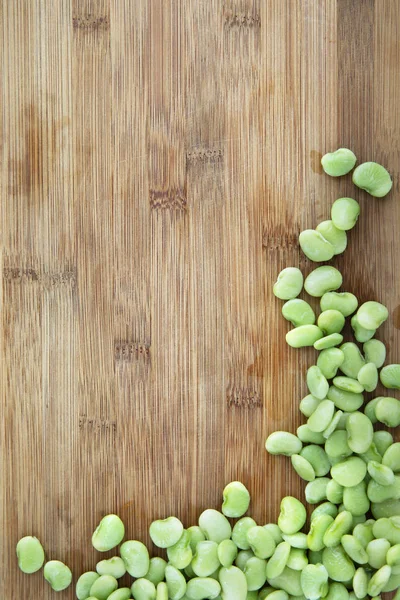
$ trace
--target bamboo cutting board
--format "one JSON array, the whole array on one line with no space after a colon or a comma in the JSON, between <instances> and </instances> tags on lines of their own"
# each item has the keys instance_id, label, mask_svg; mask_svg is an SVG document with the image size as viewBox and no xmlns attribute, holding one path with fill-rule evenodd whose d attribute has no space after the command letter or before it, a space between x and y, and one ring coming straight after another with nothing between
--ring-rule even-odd
<instances>
[{"instance_id":1,"label":"bamboo cutting board","mask_svg":"<svg viewBox=\"0 0 400 600\"><path fill-rule=\"evenodd\" d=\"M150 520L174 513L190 526L205 507L219 507L224 484L240 478L252 492L251 514L261 523L277 519L279 499L288 492L303 498L304 488L284 458L269 457L263 448L266 435L277 428L292 430L301 422L298 403L305 393L304 371L316 360L314 351L294 351L284 343L288 325L280 316L281 302L272 296L272 283L281 267L300 265L306 274L313 267L298 250L297 233L329 217L330 207L336 197L348 195L359 199L362 211L357 227L350 233L348 250L334 261L344 274L344 288L357 294L361 301L377 298L389 306L390 318L378 335L387 342L392 363L400 359L400 207L399 196L400 102L400 3L390 0L2 0L0 11L2 26L1 196L2 342L2 515L0 596L10 598L55 598L40 573L26 577L17 570L14 548L19 537L32 533L41 539L49 557L67 562L76 575L95 566L97 558L90 542L91 533L103 514L116 511L125 521L128 537L147 541ZM359 159L380 161L393 173L394 189L386 199L374 199L353 187L349 176L335 180L321 173L320 155L343 145L352 148ZM72 587L58 597L74 598Z\"/></svg>"}]
</instances>

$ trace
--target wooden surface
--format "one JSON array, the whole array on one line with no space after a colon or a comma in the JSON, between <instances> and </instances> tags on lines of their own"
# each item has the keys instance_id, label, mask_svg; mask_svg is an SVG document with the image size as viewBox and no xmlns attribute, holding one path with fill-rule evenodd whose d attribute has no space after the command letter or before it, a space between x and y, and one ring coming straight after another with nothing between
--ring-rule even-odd
<instances>
[{"instance_id":1,"label":"wooden surface","mask_svg":"<svg viewBox=\"0 0 400 600\"><path fill-rule=\"evenodd\" d=\"M3 386L2 451L1 598L55 598L40 574L27 577L17 571L14 550L18 537L32 533L41 538L49 557L66 561L77 574L96 565L89 537L103 513L117 511L125 521L128 537L146 540L150 520L176 513L189 526L205 507L219 507L224 483L240 478L252 491L252 513L261 523L277 518L279 497L288 493L303 496L303 487L284 459L268 457L263 447L267 434L278 428L293 429L301 422L297 404L305 392L304 374L316 353L289 349L283 340L287 327L270 287L278 271L289 264L312 270L298 249L297 234L327 218L334 198L348 194L360 200L362 212L345 254L334 260L344 273L344 289L387 303L391 317L377 337L387 340L391 362L400 359L400 237L399 159L400 141L400 3L394 0L130 0L2 0L0 10L2 26L1 195L2 309L1 347ZM349 176L335 180L320 173L320 155L339 146L351 146L360 161L375 160L387 166L395 179L392 193L384 200L374 199L355 189ZM74 598L73 588L56 597Z\"/></svg>"}]
</instances>

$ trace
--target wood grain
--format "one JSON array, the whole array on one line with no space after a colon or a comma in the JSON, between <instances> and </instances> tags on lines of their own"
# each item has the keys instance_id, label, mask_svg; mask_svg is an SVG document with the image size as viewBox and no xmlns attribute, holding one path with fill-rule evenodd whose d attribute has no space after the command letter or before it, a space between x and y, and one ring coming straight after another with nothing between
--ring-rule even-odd
<instances>
[{"instance_id":1,"label":"wood grain","mask_svg":"<svg viewBox=\"0 0 400 600\"><path fill-rule=\"evenodd\" d=\"M299 264L307 274L313 267L298 250L297 233L328 217L334 198L350 194L360 200L362 213L345 253L334 261L344 273L345 287L363 299L383 300L392 314L378 335L388 343L390 361L400 357L400 204L399 200L400 100L400 4L394 0L303 0L171 0L19 0L0 3L2 48L1 173L1 265L2 435L0 597L54 597L41 575L23 576L17 568L13 549L20 536L31 533L41 538L49 557L68 562L76 575L95 566L96 555L90 544L90 534L103 513L118 512L127 524L127 536L148 541L147 528L152 518L176 514L189 526L204 508L220 505L223 486L233 478L242 480L253 493L252 513L261 523L277 518L280 496L290 493L303 497L303 486L283 458L268 457L263 447L266 435L277 428L294 429L301 421L297 403L305 393L304 372L315 358L313 351L295 352L284 343L287 326L280 316L281 303L272 296L271 284L282 267ZM320 156L340 145L353 148L360 161L375 160L387 166L395 179L392 193L378 201L353 187L350 176L336 180L321 174ZM74 598L72 587L62 598Z\"/></svg>"}]
</instances>

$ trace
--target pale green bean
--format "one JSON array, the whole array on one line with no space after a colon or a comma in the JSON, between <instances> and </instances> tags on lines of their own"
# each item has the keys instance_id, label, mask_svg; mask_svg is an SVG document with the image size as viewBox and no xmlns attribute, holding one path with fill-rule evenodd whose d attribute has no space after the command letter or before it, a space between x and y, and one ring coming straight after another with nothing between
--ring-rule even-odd
<instances>
[{"instance_id":1,"label":"pale green bean","mask_svg":"<svg viewBox=\"0 0 400 600\"><path fill-rule=\"evenodd\" d=\"M309 229L301 232L299 236L299 244L304 254L311 260L315 262L322 262L329 261L335 254L335 247L319 232L313 229Z\"/></svg>"},{"instance_id":2,"label":"pale green bean","mask_svg":"<svg viewBox=\"0 0 400 600\"><path fill-rule=\"evenodd\" d=\"M343 197L336 200L331 207L331 218L335 226L339 229L346 231L352 229L356 224L360 211L360 207L357 201L351 198Z\"/></svg>"},{"instance_id":3,"label":"pale green bean","mask_svg":"<svg viewBox=\"0 0 400 600\"><path fill-rule=\"evenodd\" d=\"M301 299L296 298L288 301L282 306L282 314L285 319L291 322L294 327L298 327L304 325L310 325L314 324L316 319L315 314L311 306L305 301Z\"/></svg>"},{"instance_id":4,"label":"pale green bean","mask_svg":"<svg viewBox=\"0 0 400 600\"><path fill-rule=\"evenodd\" d=\"M337 177L342 176L350 172L355 166L357 159L354 153L350 150L346 148L339 148L338 150L324 155L321 160L321 164L325 173L333 177Z\"/></svg>"},{"instance_id":5,"label":"pale green bean","mask_svg":"<svg viewBox=\"0 0 400 600\"><path fill-rule=\"evenodd\" d=\"M226 516L232 518L237 518L242 516L247 512L250 501L250 495L246 487L240 481L235 481L230 483L224 488L223 495L222 513Z\"/></svg>"},{"instance_id":6,"label":"pale green bean","mask_svg":"<svg viewBox=\"0 0 400 600\"><path fill-rule=\"evenodd\" d=\"M16 552L18 560L18 565L21 570L22 571L27 574L31 574L38 571L42 567L45 560L45 554L42 546L38 538L31 536L25 536L18 541L16 548Z\"/></svg>"},{"instance_id":7,"label":"pale green bean","mask_svg":"<svg viewBox=\"0 0 400 600\"><path fill-rule=\"evenodd\" d=\"M301 292L303 285L303 276L300 270L295 267L289 267L282 270L279 274L276 282L273 287L273 292L276 297L285 300L296 298Z\"/></svg>"},{"instance_id":8,"label":"pale green bean","mask_svg":"<svg viewBox=\"0 0 400 600\"><path fill-rule=\"evenodd\" d=\"M321 266L312 271L307 277L304 283L304 288L308 294L314 297L322 297L326 292L337 290L342 284L343 279L341 273L335 268L331 266Z\"/></svg>"},{"instance_id":9,"label":"pale green bean","mask_svg":"<svg viewBox=\"0 0 400 600\"><path fill-rule=\"evenodd\" d=\"M352 177L353 183L358 187L366 191L371 195L379 198L385 196L392 189L392 181L389 173L383 166L375 162L369 162L361 163L354 171Z\"/></svg>"}]
</instances>

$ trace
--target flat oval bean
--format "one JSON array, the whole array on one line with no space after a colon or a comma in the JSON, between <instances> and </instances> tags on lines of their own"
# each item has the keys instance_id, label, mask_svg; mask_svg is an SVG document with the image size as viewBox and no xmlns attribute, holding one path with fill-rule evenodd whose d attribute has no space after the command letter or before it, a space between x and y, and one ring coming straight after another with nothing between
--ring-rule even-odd
<instances>
[{"instance_id":1,"label":"flat oval bean","mask_svg":"<svg viewBox=\"0 0 400 600\"><path fill-rule=\"evenodd\" d=\"M327 594L328 590L328 573L324 565L320 564L312 565L314 564L310 564L305 567L301 573L301 585L304 596L309 600L317 600Z\"/></svg>"},{"instance_id":2,"label":"flat oval bean","mask_svg":"<svg viewBox=\"0 0 400 600\"><path fill-rule=\"evenodd\" d=\"M382 464L376 461L369 461L367 466L368 472L372 479L377 483L384 486L393 484L395 480L394 472L389 467Z\"/></svg>"},{"instance_id":3,"label":"flat oval bean","mask_svg":"<svg viewBox=\"0 0 400 600\"><path fill-rule=\"evenodd\" d=\"M309 482L306 486L305 491L305 495L306 499L309 504L316 504L326 499L326 490L330 479L326 477L318 477L313 481Z\"/></svg>"},{"instance_id":4,"label":"flat oval bean","mask_svg":"<svg viewBox=\"0 0 400 600\"><path fill-rule=\"evenodd\" d=\"M332 153L328 153L323 156L321 160L321 164L325 173L333 177L343 176L351 171L355 166L357 159L354 153L350 150L346 148L340 148Z\"/></svg>"},{"instance_id":5,"label":"flat oval bean","mask_svg":"<svg viewBox=\"0 0 400 600\"><path fill-rule=\"evenodd\" d=\"M221 589L220 583L214 579L210 578L204 578L196 577L187 582L187 586L186 595L189 600L201 600L212 599L217 598L220 593Z\"/></svg>"},{"instance_id":6,"label":"flat oval bean","mask_svg":"<svg viewBox=\"0 0 400 600\"><path fill-rule=\"evenodd\" d=\"M335 504L341 504L343 501L344 490L347 489L337 483L335 480L331 479L328 484L326 489L326 493L327 499L331 502Z\"/></svg>"},{"instance_id":7,"label":"flat oval bean","mask_svg":"<svg viewBox=\"0 0 400 600\"><path fill-rule=\"evenodd\" d=\"M373 440L373 425L366 415L358 411L354 411L349 416L346 423L346 429L348 437L347 440L349 446L353 452L361 454L367 451Z\"/></svg>"},{"instance_id":8,"label":"flat oval bean","mask_svg":"<svg viewBox=\"0 0 400 600\"><path fill-rule=\"evenodd\" d=\"M235 481L230 483L224 488L223 495L222 513L226 516L232 518L237 518L242 516L247 512L250 501L250 495L246 487L240 481Z\"/></svg>"},{"instance_id":9,"label":"flat oval bean","mask_svg":"<svg viewBox=\"0 0 400 600\"><path fill-rule=\"evenodd\" d=\"M343 339L343 335L338 333L334 333L317 340L314 344L314 348L318 350L322 350L332 348L342 343Z\"/></svg>"},{"instance_id":10,"label":"flat oval bean","mask_svg":"<svg viewBox=\"0 0 400 600\"><path fill-rule=\"evenodd\" d=\"M325 440L323 436L322 432L315 432L310 429L305 423L297 428L297 437L304 443L323 444Z\"/></svg>"},{"instance_id":11,"label":"flat oval bean","mask_svg":"<svg viewBox=\"0 0 400 600\"><path fill-rule=\"evenodd\" d=\"M322 373L326 379L331 379L336 376L338 370L344 360L344 355L342 351L338 348L329 348L322 351L319 355L317 361L317 365Z\"/></svg>"},{"instance_id":12,"label":"flat oval bean","mask_svg":"<svg viewBox=\"0 0 400 600\"><path fill-rule=\"evenodd\" d=\"M292 496L286 496L281 500L280 507L280 513L278 519L278 525L282 532L286 534L292 534L301 530L306 520L306 510L303 504L299 500Z\"/></svg>"},{"instance_id":13,"label":"flat oval bean","mask_svg":"<svg viewBox=\"0 0 400 600\"><path fill-rule=\"evenodd\" d=\"M323 550L322 556L323 563L328 572L329 577L334 581L339 582L349 582L354 576L355 568L353 563L340 544L334 547L328 547Z\"/></svg>"},{"instance_id":14,"label":"flat oval bean","mask_svg":"<svg viewBox=\"0 0 400 600\"><path fill-rule=\"evenodd\" d=\"M292 465L296 472L303 480L308 481L313 481L315 478L315 472L310 462L299 454L291 455L291 461Z\"/></svg>"},{"instance_id":15,"label":"flat oval bean","mask_svg":"<svg viewBox=\"0 0 400 600\"><path fill-rule=\"evenodd\" d=\"M310 325L314 324L316 319L314 311L310 305L305 301L301 299L296 298L288 301L282 306L282 314L285 319L292 323L293 327L298 327L304 325Z\"/></svg>"},{"instance_id":16,"label":"flat oval bean","mask_svg":"<svg viewBox=\"0 0 400 600\"><path fill-rule=\"evenodd\" d=\"M309 229L301 232L299 236L299 244L304 254L311 260L315 262L322 262L329 261L335 254L335 247L319 232L313 229Z\"/></svg>"},{"instance_id":17,"label":"flat oval bean","mask_svg":"<svg viewBox=\"0 0 400 600\"><path fill-rule=\"evenodd\" d=\"M251 549L254 553L255 557L263 559L269 558L274 552L276 547L276 543L271 535L264 527L260 526L256 526L247 530L247 540Z\"/></svg>"},{"instance_id":18,"label":"flat oval bean","mask_svg":"<svg viewBox=\"0 0 400 600\"><path fill-rule=\"evenodd\" d=\"M339 544L342 536L350 531L352 527L353 521L352 515L349 511L343 510L336 516L334 520L325 532L323 538L323 542L326 547L333 547Z\"/></svg>"},{"instance_id":19,"label":"flat oval bean","mask_svg":"<svg viewBox=\"0 0 400 600\"><path fill-rule=\"evenodd\" d=\"M320 368L314 365L307 370L307 386L311 394L320 400L323 400L328 392L329 388L329 384L323 374Z\"/></svg>"},{"instance_id":20,"label":"flat oval bean","mask_svg":"<svg viewBox=\"0 0 400 600\"><path fill-rule=\"evenodd\" d=\"M324 238L326 240L333 246L335 255L343 253L347 246L347 237L346 232L337 228L334 224L332 220L327 220L322 222L316 227L316 231L321 234Z\"/></svg>"},{"instance_id":21,"label":"flat oval bean","mask_svg":"<svg viewBox=\"0 0 400 600\"><path fill-rule=\"evenodd\" d=\"M356 393L347 391L339 388L335 385L331 385L328 391L327 398L332 401L337 408L347 412L352 412L356 410L362 406L364 399L362 393Z\"/></svg>"},{"instance_id":22,"label":"flat oval bean","mask_svg":"<svg viewBox=\"0 0 400 600\"><path fill-rule=\"evenodd\" d=\"M183 525L180 520L173 516L171 516L165 519L153 521L150 526L149 531L150 536L154 544L160 548L167 548L177 543L183 532Z\"/></svg>"},{"instance_id":23,"label":"flat oval bean","mask_svg":"<svg viewBox=\"0 0 400 600\"><path fill-rule=\"evenodd\" d=\"M307 540L308 548L313 551L321 551L325 546L323 539L325 533L329 526L333 523L334 519L333 517L327 514L321 514L311 520L310 530L307 536Z\"/></svg>"},{"instance_id":24,"label":"flat oval bean","mask_svg":"<svg viewBox=\"0 0 400 600\"><path fill-rule=\"evenodd\" d=\"M303 398L300 403L299 408L302 413L307 417L311 416L311 415L320 403L322 401L311 394L309 394Z\"/></svg>"},{"instance_id":25,"label":"flat oval bean","mask_svg":"<svg viewBox=\"0 0 400 600\"><path fill-rule=\"evenodd\" d=\"M238 550L236 544L231 540L226 539L220 542L218 546L217 553L218 559L222 566L227 567L231 566L234 562L238 554Z\"/></svg>"},{"instance_id":26,"label":"flat oval bean","mask_svg":"<svg viewBox=\"0 0 400 600\"><path fill-rule=\"evenodd\" d=\"M279 274L276 282L273 287L273 292L275 296L283 300L287 300L295 298L300 294L303 286L303 276L300 270L295 267L289 267L282 270Z\"/></svg>"},{"instance_id":27,"label":"flat oval bean","mask_svg":"<svg viewBox=\"0 0 400 600\"><path fill-rule=\"evenodd\" d=\"M218 556L218 545L215 541L207 540L197 544L196 552L193 558L191 565L195 574L200 577L208 577L221 565Z\"/></svg>"},{"instance_id":28,"label":"flat oval bean","mask_svg":"<svg viewBox=\"0 0 400 600\"><path fill-rule=\"evenodd\" d=\"M358 380L362 386L367 392L371 392L375 390L377 386L378 382L378 373L376 365L371 362L364 365L360 370L358 374Z\"/></svg>"},{"instance_id":29,"label":"flat oval bean","mask_svg":"<svg viewBox=\"0 0 400 600\"><path fill-rule=\"evenodd\" d=\"M355 312L358 306L358 301L355 295L351 293L347 292L327 292L321 297L320 304L321 311L325 311L331 309L340 311L344 317L348 317Z\"/></svg>"},{"instance_id":30,"label":"flat oval bean","mask_svg":"<svg viewBox=\"0 0 400 600\"><path fill-rule=\"evenodd\" d=\"M248 560L244 568L244 572L246 579L248 592L249 591L259 590L265 584L266 580L266 564L267 564L265 560L254 556Z\"/></svg>"},{"instance_id":31,"label":"flat oval bean","mask_svg":"<svg viewBox=\"0 0 400 600\"><path fill-rule=\"evenodd\" d=\"M308 559L307 557L306 550L292 547L290 551L289 556L287 563L287 566L292 569L301 571L308 563Z\"/></svg>"},{"instance_id":32,"label":"flat oval bean","mask_svg":"<svg viewBox=\"0 0 400 600\"><path fill-rule=\"evenodd\" d=\"M291 456L293 454L299 454L302 448L302 443L299 438L292 434L288 432L280 431L275 431L269 435L266 441L265 446L267 451L271 454L275 455L282 454L287 456Z\"/></svg>"},{"instance_id":33,"label":"flat oval bean","mask_svg":"<svg viewBox=\"0 0 400 600\"><path fill-rule=\"evenodd\" d=\"M133 577L139 578L145 576L149 570L150 562L148 550L146 546L142 542L134 540L130 540L123 543L120 548L120 555L125 565L127 572Z\"/></svg>"},{"instance_id":34,"label":"flat oval bean","mask_svg":"<svg viewBox=\"0 0 400 600\"><path fill-rule=\"evenodd\" d=\"M223 540L231 538L232 529L228 520L224 514L214 509L207 509L202 512L199 518L199 526L204 533L207 539L219 543Z\"/></svg>"},{"instance_id":35,"label":"flat oval bean","mask_svg":"<svg viewBox=\"0 0 400 600\"><path fill-rule=\"evenodd\" d=\"M400 423L400 401L392 397L381 397L376 404L375 409L375 413L377 420L383 423L389 427L397 427Z\"/></svg>"},{"instance_id":36,"label":"flat oval bean","mask_svg":"<svg viewBox=\"0 0 400 600\"><path fill-rule=\"evenodd\" d=\"M266 576L268 580L273 579L280 576L283 572L287 564L291 548L289 542L281 542L276 548L272 556L267 563L266 570Z\"/></svg>"},{"instance_id":37,"label":"flat oval bean","mask_svg":"<svg viewBox=\"0 0 400 600\"><path fill-rule=\"evenodd\" d=\"M345 391L356 394L362 393L364 390L363 386L355 379L345 376L338 376L333 379L333 385L340 390Z\"/></svg>"},{"instance_id":38,"label":"flat oval bean","mask_svg":"<svg viewBox=\"0 0 400 600\"><path fill-rule=\"evenodd\" d=\"M320 477L326 475L330 470L330 464L329 459L324 449L317 445L312 444L307 446L302 449L300 455L308 461L312 466L316 476Z\"/></svg>"},{"instance_id":39,"label":"flat oval bean","mask_svg":"<svg viewBox=\"0 0 400 600\"><path fill-rule=\"evenodd\" d=\"M97 551L104 552L110 550L119 544L120 544L125 534L124 524L118 516L113 514L109 514L102 519L92 535L92 544Z\"/></svg>"},{"instance_id":40,"label":"flat oval bean","mask_svg":"<svg viewBox=\"0 0 400 600\"><path fill-rule=\"evenodd\" d=\"M384 366L380 372L380 378L381 382L386 388L393 389L400 389L400 364L392 364Z\"/></svg>"},{"instance_id":41,"label":"flat oval bean","mask_svg":"<svg viewBox=\"0 0 400 600\"><path fill-rule=\"evenodd\" d=\"M170 564L180 570L186 568L191 562L193 555L192 549L190 545L190 532L184 530L181 537L176 544L167 548L167 553L168 559Z\"/></svg>"},{"instance_id":42,"label":"flat oval bean","mask_svg":"<svg viewBox=\"0 0 400 600\"><path fill-rule=\"evenodd\" d=\"M43 548L38 538L31 536L25 536L18 541L16 548L16 552L18 560L18 565L21 571L27 574L30 574L38 571L42 567L45 560L45 556Z\"/></svg>"},{"instance_id":43,"label":"flat oval bean","mask_svg":"<svg viewBox=\"0 0 400 600\"><path fill-rule=\"evenodd\" d=\"M103 575L94 581L91 587L90 592L90 596L93 596L99 600L107 600L111 593L113 593L118 587L118 583L116 579L110 575Z\"/></svg>"},{"instance_id":44,"label":"flat oval bean","mask_svg":"<svg viewBox=\"0 0 400 600\"><path fill-rule=\"evenodd\" d=\"M345 375L354 379L357 379L358 373L361 367L365 365L365 360L356 344L352 342L346 342L340 346L345 358L340 368L340 369Z\"/></svg>"},{"instance_id":45,"label":"flat oval bean","mask_svg":"<svg viewBox=\"0 0 400 600\"><path fill-rule=\"evenodd\" d=\"M388 311L386 307L382 304L378 302L374 301L369 301L362 304L359 308L357 312L357 316L358 322L360 326L368 330L376 330L381 324L387 320L388 316Z\"/></svg>"},{"instance_id":46,"label":"flat oval bean","mask_svg":"<svg viewBox=\"0 0 400 600\"><path fill-rule=\"evenodd\" d=\"M126 572L124 561L119 556L113 556L115 557L98 562L96 566L96 570L99 575L111 575L117 579L121 578Z\"/></svg>"},{"instance_id":47,"label":"flat oval bean","mask_svg":"<svg viewBox=\"0 0 400 600\"><path fill-rule=\"evenodd\" d=\"M363 344L363 350L365 357L366 361L374 363L377 368L381 368L385 362L386 356L386 348L384 344L379 340L375 339L371 339Z\"/></svg>"},{"instance_id":48,"label":"flat oval bean","mask_svg":"<svg viewBox=\"0 0 400 600\"><path fill-rule=\"evenodd\" d=\"M243 572L235 566L232 566L228 568L222 567L219 573L219 581L222 589L221 594L222 600L246 600L247 594L247 583L246 578Z\"/></svg>"},{"instance_id":49,"label":"flat oval bean","mask_svg":"<svg viewBox=\"0 0 400 600\"><path fill-rule=\"evenodd\" d=\"M392 189L392 181L389 173L383 166L375 162L370 161L361 164L354 170L352 178L353 183L358 187L366 191L371 195L379 198L385 196Z\"/></svg>"},{"instance_id":50,"label":"flat oval bean","mask_svg":"<svg viewBox=\"0 0 400 600\"><path fill-rule=\"evenodd\" d=\"M165 576L165 570L167 563L163 558L159 557L152 557L149 562L149 568L147 572L144 577L150 581L156 586L162 581L164 580Z\"/></svg>"},{"instance_id":51,"label":"flat oval bean","mask_svg":"<svg viewBox=\"0 0 400 600\"><path fill-rule=\"evenodd\" d=\"M372 568L376 569L380 568L386 564L386 558L388 551L390 547L390 542L383 538L378 538L370 541L367 546L366 551L368 559L368 562Z\"/></svg>"},{"instance_id":52,"label":"flat oval bean","mask_svg":"<svg viewBox=\"0 0 400 600\"><path fill-rule=\"evenodd\" d=\"M331 421L334 415L335 407L333 401L327 399L322 401L311 416L308 418L307 425L311 430L316 432L320 432L324 431Z\"/></svg>"},{"instance_id":53,"label":"flat oval bean","mask_svg":"<svg viewBox=\"0 0 400 600\"><path fill-rule=\"evenodd\" d=\"M86 600L90 595L90 590L94 582L99 578L99 574L93 571L89 571L82 574L78 579L76 585L76 597L80 600Z\"/></svg>"},{"instance_id":54,"label":"flat oval bean","mask_svg":"<svg viewBox=\"0 0 400 600\"><path fill-rule=\"evenodd\" d=\"M345 458L351 455L352 451L348 444L348 438L347 431L343 430L337 430L326 440L325 447L325 451L329 457L340 458Z\"/></svg>"},{"instance_id":55,"label":"flat oval bean","mask_svg":"<svg viewBox=\"0 0 400 600\"><path fill-rule=\"evenodd\" d=\"M248 550L250 547L247 537L248 530L258 525L252 518L248 517L243 517L237 521L232 530L232 539L238 548L244 550Z\"/></svg>"},{"instance_id":56,"label":"flat oval bean","mask_svg":"<svg viewBox=\"0 0 400 600\"><path fill-rule=\"evenodd\" d=\"M361 599L365 598L367 594L368 584L369 578L365 569L360 566L356 571L353 578L353 583L352 581L354 593L357 599Z\"/></svg>"},{"instance_id":57,"label":"flat oval bean","mask_svg":"<svg viewBox=\"0 0 400 600\"><path fill-rule=\"evenodd\" d=\"M388 583L391 573L391 567L388 565L386 565L377 570L371 578L368 585L368 594L371 596L376 596L382 592L384 587Z\"/></svg>"},{"instance_id":58,"label":"flat oval bean","mask_svg":"<svg viewBox=\"0 0 400 600\"><path fill-rule=\"evenodd\" d=\"M382 465L384 465L391 469L394 473L400 471L400 442L396 442L389 446L385 451L382 460Z\"/></svg>"},{"instance_id":59,"label":"flat oval bean","mask_svg":"<svg viewBox=\"0 0 400 600\"><path fill-rule=\"evenodd\" d=\"M367 469L365 462L359 457L352 456L336 464L331 469L331 476L338 483L344 487L351 487L360 483L365 477Z\"/></svg>"},{"instance_id":60,"label":"flat oval bean","mask_svg":"<svg viewBox=\"0 0 400 600\"><path fill-rule=\"evenodd\" d=\"M167 565L165 572L165 577L168 590L168 596L170 600L180 600L185 595L187 584L184 575L177 569L171 565ZM215 543L213 542L201 542L202 544L209 543Z\"/></svg>"},{"instance_id":61,"label":"flat oval bean","mask_svg":"<svg viewBox=\"0 0 400 600\"><path fill-rule=\"evenodd\" d=\"M327 292L336 290L342 285L343 279L341 273L336 268L329 266L321 266L312 271L307 277L304 283L304 288L309 295L315 297L322 297Z\"/></svg>"},{"instance_id":62,"label":"flat oval bean","mask_svg":"<svg viewBox=\"0 0 400 600\"><path fill-rule=\"evenodd\" d=\"M330 309L322 312L319 316L317 322L318 327L322 330L325 335L336 333L340 333L344 326L345 322L345 318L341 312L334 309Z\"/></svg>"},{"instance_id":63,"label":"flat oval bean","mask_svg":"<svg viewBox=\"0 0 400 600\"><path fill-rule=\"evenodd\" d=\"M341 544L348 556L355 562L359 564L366 564L368 561L368 556L366 551L360 541L352 535L346 534L341 537Z\"/></svg>"},{"instance_id":64,"label":"flat oval bean","mask_svg":"<svg viewBox=\"0 0 400 600\"><path fill-rule=\"evenodd\" d=\"M60 561L56 560L52 560L45 563L43 574L46 581L50 584L51 588L55 591L61 591L69 587L72 581L72 574L70 568ZM103 600L103 599L99 597L99 600Z\"/></svg>"},{"instance_id":65,"label":"flat oval bean","mask_svg":"<svg viewBox=\"0 0 400 600\"><path fill-rule=\"evenodd\" d=\"M376 329L367 329L361 326L359 322L357 314L352 317L351 322L351 326L353 330L354 336L358 342L363 343L373 338L376 332Z\"/></svg>"},{"instance_id":66,"label":"flat oval bean","mask_svg":"<svg viewBox=\"0 0 400 600\"><path fill-rule=\"evenodd\" d=\"M338 229L346 231L352 229L356 224L360 211L360 207L357 201L351 198L343 197L336 200L333 204L331 210L331 218L334 224Z\"/></svg>"},{"instance_id":67,"label":"flat oval bean","mask_svg":"<svg viewBox=\"0 0 400 600\"><path fill-rule=\"evenodd\" d=\"M386 561L388 565L392 567L400 565L400 544L395 544L395 545L387 549L386 557Z\"/></svg>"},{"instance_id":68,"label":"flat oval bean","mask_svg":"<svg viewBox=\"0 0 400 600\"><path fill-rule=\"evenodd\" d=\"M143 578L139 578L133 583L131 587L132 595L135 600L156 600L156 589L153 583L147 579Z\"/></svg>"},{"instance_id":69,"label":"flat oval bean","mask_svg":"<svg viewBox=\"0 0 400 600\"><path fill-rule=\"evenodd\" d=\"M343 493L343 500L344 508L348 511L354 516L360 516L365 514L369 511L370 503L367 493L367 487L365 481L361 481L361 482L354 486L349 487L345 487Z\"/></svg>"},{"instance_id":70,"label":"flat oval bean","mask_svg":"<svg viewBox=\"0 0 400 600\"><path fill-rule=\"evenodd\" d=\"M323 334L319 327L315 325L302 325L289 331L286 335L286 341L291 347L296 348L300 348L309 346L313 346L315 342L323 337Z\"/></svg>"}]
</instances>

